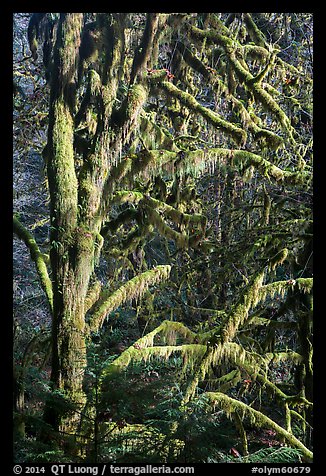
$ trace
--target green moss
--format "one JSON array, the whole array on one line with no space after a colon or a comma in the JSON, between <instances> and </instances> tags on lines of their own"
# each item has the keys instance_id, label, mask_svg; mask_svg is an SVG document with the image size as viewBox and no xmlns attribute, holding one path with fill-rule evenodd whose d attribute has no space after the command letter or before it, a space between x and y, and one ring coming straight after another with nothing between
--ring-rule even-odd
<instances>
[{"instance_id":1,"label":"green moss","mask_svg":"<svg viewBox=\"0 0 326 476\"><path fill-rule=\"evenodd\" d=\"M285 361L289 361L295 364L301 363L303 359L301 355L299 353L292 351L288 351L286 352L278 352L268 353L264 354L264 360L265 360L267 364L274 363L282 362Z\"/></svg>"},{"instance_id":2,"label":"green moss","mask_svg":"<svg viewBox=\"0 0 326 476\"><path fill-rule=\"evenodd\" d=\"M194 112L201 114L204 118L216 128L221 130L227 134L239 145L243 145L246 141L246 132L242 129L227 121L223 119L215 112L203 106L199 103L196 100L192 95L186 92L181 90L171 83L167 81L161 81L159 84L160 87L170 95L176 98L184 105Z\"/></svg>"},{"instance_id":3,"label":"green moss","mask_svg":"<svg viewBox=\"0 0 326 476\"><path fill-rule=\"evenodd\" d=\"M256 43L257 45L261 47L265 47L266 43L266 40L263 34L257 26L249 13L244 13L243 16L249 35L252 41Z\"/></svg>"},{"instance_id":4,"label":"green moss","mask_svg":"<svg viewBox=\"0 0 326 476\"><path fill-rule=\"evenodd\" d=\"M269 268L272 270L276 269L276 267L281 265L287 259L288 255L288 249L286 248L284 248L281 250L269 260Z\"/></svg>"},{"instance_id":5,"label":"green moss","mask_svg":"<svg viewBox=\"0 0 326 476\"><path fill-rule=\"evenodd\" d=\"M241 372L237 369L235 369L228 373L228 374L224 375L216 380L215 384L217 384L217 387L219 391L225 393L231 388L235 387L241 380Z\"/></svg>"},{"instance_id":6,"label":"green moss","mask_svg":"<svg viewBox=\"0 0 326 476\"><path fill-rule=\"evenodd\" d=\"M135 277L130 280L115 291L103 291L103 292L97 307L91 315L89 327L91 331L97 332L100 329L104 322L106 315L124 303L133 299L140 299L144 292L151 286L161 282L162 281L168 279L171 268L172 267L168 265L158 266Z\"/></svg>"},{"instance_id":7,"label":"green moss","mask_svg":"<svg viewBox=\"0 0 326 476\"><path fill-rule=\"evenodd\" d=\"M301 292L307 293L311 293L311 292L313 288L313 278L299 278L296 280L296 284L298 288Z\"/></svg>"},{"instance_id":8,"label":"green moss","mask_svg":"<svg viewBox=\"0 0 326 476\"><path fill-rule=\"evenodd\" d=\"M163 236L174 241L178 247L182 248L186 248L188 245L188 237L185 233L181 233L176 231L171 228L155 210L149 207L146 207L146 211L148 218L150 224L153 225L154 229L160 233Z\"/></svg>"},{"instance_id":9,"label":"green moss","mask_svg":"<svg viewBox=\"0 0 326 476\"><path fill-rule=\"evenodd\" d=\"M232 340L236 334L238 330L239 326L243 325L247 319L250 310L256 306L259 301L259 292L261 288L264 276L264 272L259 272L248 287L235 306L232 312L222 324L220 332L222 342L228 342Z\"/></svg>"},{"instance_id":10,"label":"green moss","mask_svg":"<svg viewBox=\"0 0 326 476\"><path fill-rule=\"evenodd\" d=\"M139 339L103 370L103 379L104 385L106 380L111 378L112 374L125 370L128 365L135 362L150 359L156 357L161 357L167 359L173 353L181 353L184 359L184 364L187 368L195 366L195 362L200 361L207 349L207 345L194 343L188 344L174 345L177 338L182 338L192 342L197 338L196 334L191 331L183 324L179 322L165 320L152 331ZM168 345L162 346L154 346L154 339L160 336L160 342L164 339Z\"/></svg>"},{"instance_id":11,"label":"green moss","mask_svg":"<svg viewBox=\"0 0 326 476\"><path fill-rule=\"evenodd\" d=\"M241 419L247 418L252 426L273 429L279 437L284 439L287 444L302 451L303 456L307 462L311 462L314 454L307 448L293 435L274 421L259 411L254 409L248 405L232 398L222 393L216 392L206 392L203 396L207 399L213 407L218 407L227 413L225 414L232 416L234 412L237 412Z\"/></svg>"},{"instance_id":12,"label":"green moss","mask_svg":"<svg viewBox=\"0 0 326 476\"><path fill-rule=\"evenodd\" d=\"M200 39L207 38L223 47L228 57L230 63L235 73L239 79L262 105L263 107L277 119L283 128L288 134L290 140L294 143L293 135L293 130L289 119L285 113L278 104L268 92L262 88L259 81L257 82L252 74L243 65L236 55L236 47L242 48L240 44L226 36L210 30L201 30L195 27L191 27L191 34L195 37Z\"/></svg>"},{"instance_id":13,"label":"green moss","mask_svg":"<svg viewBox=\"0 0 326 476\"><path fill-rule=\"evenodd\" d=\"M45 260L43 255L40 251L38 246L34 238L30 232L21 224L17 217L13 216L13 229L18 238L24 241L30 252L31 257L35 264L42 288L46 295L51 311L53 311L53 294L52 283L50 278L48 272Z\"/></svg>"},{"instance_id":14,"label":"green moss","mask_svg":"<svg viewBox=\"0 0 326 476\"><path fill-rule=\"evenodd\" d=\"M100 296L100 294L102 287L102 283L98 280L95 281L95 282L90 285L85 298L84 305L85 314L98 300Z\"/></svg>"},{"instance_id":15,"label":"green moss","mask_svg":"<svg viewBox=\"0 0 326 476\"><path fill-rule=\"evenodd\" d=\"M296 280L292 279L282 281L278 281L271 283L265 285L260 288L259 295L259 301L262 302L269 298L273 298L276 294L284 298L285 294L290 290L292 291L296 288L302 291L307 293L311 293L313 284L313 278L300 278ZM275 267L286 259L287 255L287 249L283 249L272 259L271 266Z\"/></svg>"},{"instance_id":16,"label":"green moss","mask_svg":"<svg viewBox=\"0 0 326 476\"><path fill-rule=\"evenodd\" d=\"M139 83L140 84L134 84L130 89L128 93L127 107L126 111L128 117L132 117L136 112L138 112L145 102L147 98L147 94L148 94L146 89L143 85Z\"/></svg>"},{"instance_id":17,"label":"green moss","mask_svg":"<svg viewBox=\"0 0 326 476\"><path fill-rule=\"evenodd\" d=\"M137 203L141 200L143 199L143 195L141 192L133 191L127 191L121 190L123 191L117 191L112 198L111 203L120 203L118 204L125 203Z\"/></svg>"}]
</instances>

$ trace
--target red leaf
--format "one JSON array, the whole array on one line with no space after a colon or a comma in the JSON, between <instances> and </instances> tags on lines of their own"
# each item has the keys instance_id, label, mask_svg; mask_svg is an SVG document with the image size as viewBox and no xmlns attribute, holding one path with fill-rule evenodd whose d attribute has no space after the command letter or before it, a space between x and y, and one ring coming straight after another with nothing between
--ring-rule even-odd
<instances>
[{"instance_id":1,"label":"red leaf","mask_svg":"<svg viewBox=\"0 0 326 476\"><path fill-rule=\"evenodd\" d=\"M233 447L230 449L230 454L231 452L232 456L236 457L240 457L241 456L239 452Z\"/></svg>"}]
</instances>

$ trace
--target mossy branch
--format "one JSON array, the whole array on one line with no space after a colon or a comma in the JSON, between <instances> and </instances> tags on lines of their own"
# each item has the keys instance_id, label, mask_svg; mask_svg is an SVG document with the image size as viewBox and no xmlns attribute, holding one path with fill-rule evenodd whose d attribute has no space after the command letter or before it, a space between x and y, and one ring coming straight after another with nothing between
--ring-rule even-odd
<instances>
[{"instance_id":1,"label":"mossy branch","mask_svg":"<svg viewBox=\"0 0 326 476\"><path fill-rule=\"evenodd\" d=\"M174 241L179 248L187 248L189 244L189 238L187 234L176 231L167 224L159 214L156 210L148 206L146 208L144 207L146 213L149 221L160 234L165 237Z\"/></svg>"},{"instance_id":2,"label":"mossy branch","mask_svg":"<svg viewBox=\"0 0 326 476\"><path fill-rule=\"evenodd\" d=\"M205 148L196 150L177 152L163 149L157 150L143 150L138 153L124 158L117 168L119 168L119 179L123 178L127 179L133 177L138 174L146 176L150 175L155 176L159 171L163 171L172 176L177 171L195 176L198 176L213 169L215 165L218 161L232 161L234 165L242 169L246 169L251 166L258 170L259 173L265 177L284 183L291 185L303 183L309 177L308 172L302 171L301 172L284 170L257 154L243 150L237 149L215 148ZM114 181L115 174L111 176Z\"/></svg>"},{"instance_id":3,"label":"mossy branch","mask_svg":"<svg viewBox=\"0 0 326 476\"><path fill-rule=\"evenodd\" d=\"M210 30L202 30L193 26L190 31L193 37L202 40L206 38L210 41L218 44L222 46L226 53L235 73L240 81L251 91L253 95L279 122L283 128L288 134L293 143L294 140L292 136L293 130L289 119L285 113L278 104L267 91L263 89L259 82L255 81L255 77L250 73L248 69L243 66L236 56L236 48L243 48L236 41L229 37Z\"/></svg>"},{"instance_id":4,"label":"mossy branch","mask_svg":"<svg viewBox=\"0 0 326 476\"><path fill-rule=\"evenodd\" d=\"M196 71L203 75L204 78L209 81L213 88L220 94L223 92L234 108L239 114L243 123L243 127L248 129L253 134L256 139L263 140L273 149L276 149L283 144L283 139L272 131L260 127L256 122L260 123L260 119L253 113L249 113L242 101L236 98L228 89L216 71L211 68L206 66L200 59L195 56L187 46L179 42L177 47L184 59L186 63ZM267 72L267 67L265 72Z\"/></svg>"},{"instance_id":5,"label":"mossy branch","mask_svg":"<svg viewBox=\"0 0 326 476\"><path fill-rule=\"evenodd\" d=\"M156 357L160 357L167 359L174 353L181 353L181 354L187 362L188 367L191 360L193 366L196 361L201 359L206 350L206 346L201 344L166 345L162 346L147 347L141 348L139 344L135 343L126 350L106 368L103 374L103 381L109 379L116 373L127 369L128 365L131 363L135 363L141 361L147 361L152 358Z\"/></svg>"},{"instance_id":6,"label":"mossy branch","mask_svg":"<svg viewBox=\"0 0 326 476\"><path fill-rule=\"evenodd\" d=\"M194 355L200 354L206 351L207 346L203 344L179 345L175 345L177 337L192 343L197 339L197 335L180 322L165 320L157 327L152 331L139 339L131 346L127 349L116 359L105 368L103 372L103 379L110 376L117 371L125 370L131 361L143 360L156 356L162 356L166 358L173 352L181 352ZM156 336L160 336L165 339L168 345L164 346L154 346L154 340Z\"/></svg>"},{"instance_id":7,"label":"mossy branch","mask_svg":"<svg viewBox=\"0 0 326 476\"><path fill-rule=\"evenodd\" d=\"M247 136L246 131L225 120L217 113L203 106L190 94L180 89L168 81L164 80L158 80L162 78L158 73L153 75L153 73L148 76L150 80L154 82L165 91L169 95L179 100L184 105L195 113L198 113L202 116L211 124L216 128L221 130L231 137L237 145L244 145Z\"/></svg>"},{"instance_id":8,"label":"mossy branch","mask_svg":"<svg viewBox=\"0 0 326 476\"><path fill-rule=\"evenodd\" d=\"M149 62L151 58L151 54L155 46L154 39L158 42L158 37L156 33L158 26L160 15L159 13L147 13L145 29L139 46L136 51L134 57L131 73L131 85L137 77L142 75L143 71L147 67Z\"/></svg>"},{"instance_id":9,"label":"mossy branch","mask_svg":"<svg viewBox=\"0 0 326 476\"><path fill-rule=\"evenodd\" d=\"M280 284L262 286L264 275L264 271L259 271L242 294L238 301L233 308L232 312L223 319L218 329L214 334L210 336L209 346L207 352L189 384L186 392L184 401L187 402L194 395L196 388L205 375L211 363L218 364L225 357L239 365L250 365L250 372L256 374L264 365L266 369L268 364L272 359L272 355L267 354L266 359L258 354L249 353L232 341L235 337L240 327L247 321L250 310L254 308L258 303L267 298L268 295L273 295L284 288L284 283L288 287L288 282L279 282ZM301 362L301 356L296 353L279 353L279 359L289 358L293 361ZM308 288L312 284L305 282L300 286Z\"/></svg>"},{"instance_id":10,"label":"mossy branch","mask_svg":"<svg viewBox=\"0 0 326 476\"><path fill-rule=\"evenodd\" d=\"M248 317L249 311L256 306L259 301L259 292L261 288L264 276L264 271L261 271L253 278L251 283L241 297L231 313L225 320L221 327L220 333L223 343L228 342L232 340L235 336L240 326L242 326L245 322Z\"/></svg>"},{"instance_id":11,"label":"mossy branch","mask_svg":"<svg viewBox=\"0 0 326 476\"><path fill-rule=\"evenodd\" d=\"M89 286L84 303L84 307L85 313L98 301L102 287L102 283L98 280L97 280Z\"/></svg>"},{"instance_id":12,"label":"mossy branch","mask_svg":"<svg viewBox=\"0 0 326 476\"><path fill-rule=\"evenodd\" d=\"M100 296L98 304L95 308L90 318L89 327L90 331L97 332L102 326L107 315L114 310L127 301L140 298L149 287L149 286L157 284L164 280L168 279L170 274L171 266L167 265L161 265L163 266L158 266L133 278L112 293L112 291L104 290Z\"/></svg>"},{"instance_id":13,"label":"mossy branch","mask_svg":"<svg viewBox=\"0 0 326 476\"><path fill-rule=\"evenodd\" d=\"M273 298L277 293L283 297L284 297L285 293L290 290L292 291L297 290L301 292L308 293L312 293L313 283L313 278L300 278L296 280L292 279L282 281L278 281L262 286L259 292L259 298L260 302L264 301L268 298Z\"/></svg>"},{"instance_id":14,"label":"mossy branch","mask_svg":"<svg viewBox=\"0 0 326 476\"><path fill-rule=\"evenodd\" d=\"M251 39L254 42L259 46L264 47L266 47L266 40L263 34L257 26L249 13L244 13L243 15L244 21L247 27L248 32Z\"/></svg>"},{"instance_id":15,"label":"mossy branch","mask_svg":"<svg viewBox=\"0 0 326 476\"><path fill-rule=\"evenodd\" d=\"M234 399L220 392L205 392L203 395L213 407L217 407L223 410L228 415L232 416L237 411L241 419L248 418L251 425L273 429L279 437L284 439L289 446L300 449L304 457L307 462L311 462L313 458L313 453L307 448L293 435L261 412L240 401Z\"/></svg>"},{"instance_id":16,"label":"mossy branch","mask_svg":"<svg viewBox=\"0 0 326 476\"><path fill-rule=\"evenodd\" d=\"M53 310L53 292L51 279L49 277L47 268L46 263L44 257L39 248L34 238L30 232L22 225L18 218L14 216L13 219L13 230L17 237L23 241L29 249L31 257L35 264L38 275L40 280L41 286L45 293L50 307L51 313Z\"/></svg>"}]
</instances>

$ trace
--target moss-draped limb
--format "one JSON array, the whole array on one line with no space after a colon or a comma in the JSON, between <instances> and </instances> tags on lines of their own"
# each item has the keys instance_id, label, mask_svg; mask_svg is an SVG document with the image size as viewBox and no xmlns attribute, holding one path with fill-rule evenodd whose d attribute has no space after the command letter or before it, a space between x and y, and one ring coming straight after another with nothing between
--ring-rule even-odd
<instances>
[{"instance_id":1,"label":"moss-draped limb","mask_svg":"<svg viewBox=\"0 0 326 476\"><path fill-rule=\"evenodd\" d=\"M232 340L235 336L240 326L242 326L245 322L248 317L249 311L256 306L259 301L259 292L261 288L264 276L264 270L256 274L251 283L243 294L240 298L238 302L234 307L231 313L224 321L221 326L220 334L223 342L228 342Z\"/></svg>"},{"instance_id":2,"label":"moss-draped limb","mask_svg":"<svg viewBox=\"0 0 326 476\"><path fill-rule=\"evenodd\" d=\"M214 380L214 386L217 386L217 389L221 392L225 393L231 388L236 386L241 380L241 373L238 368Z\"/></svg>"},{"instance_id":3,"label":"moss-draped limb","mask_svg":"<svg viewBox=\"0 0 326 476\"><path fill-rule=\"evenodd\" d=\"M271 352L265 353L263 357L267 364L274 363L275 363L288 360L292 362L297 364L303 361L302 357L299 353L292 351L287 351L285 352Z\"/></svg>"},{"instance_id":4,"label":"moss-draped limb","mask_svg":"<svg viewBox=\"0 0 326 476\"><path fill-rule=\"evenodd\" d=\"M260 317L257 315L253 315L248 321L246 328L242 331L244 332L252 330L254 327L258 327L260 326L268 328L293 329L297 329L297 323L293 321L281 321L273 320L266 318Z\"/></svg>"},{"instance_id":5,"label":"moss-draped limb","mask_svg":"<svg viewBox=\"0 0 326 476\"><path fill-rule=\"evenodd\" d=\"M103 325L106 315L127 301L140 298L145 291L152 285L157 284L164 280L168 279L170 274L171 266L167 265L161 265L134 277L115 291L114 292L105 290L100 295L98 303L90 317L89 326L90 331L97 332Z\"/></svg>"},{"instance_id":6,"label":"moss-draped limb","mask_svg":"<svg viewBox=\"0 0 326 476\"><path fill-rule=\"evenodd\" d=\"M176 223L186 225L190 223L199 224L204 227L206 223L206 218L204 215L193 213L195 214L189 214L181 212L177 209L164 202L145 195L140 192L128 191L118 191L112 198L111 203L122 203L129 202L135 204L142 202L147 205L153 209L157 209L160 211L170 219ZM134 216L132 211L131 213L128 208L128 214L127 211L121 212L127 215L130 213L130 219ZM124 222L124 215L120 214L121 215L121 221ZM117 216L117 220L120 221ZM114 222L112 221L112 227Z\"/></svg>"},{"instance_id":7,"label":"moss-draped limb","mask_svg":"<svg viewBox=\"0 0 326 476\"><path fill-rule=\"evenodd\" d=\"M244 21L246 25L249 35L252 41L259 46L264 47L266 47L266 39L260 29L259 29L249 13L244 13L243 16Z\"/></svg>"},{"instance_id":8,"label":"moss-draped limb","mask_svg":"<svg viewBox=\"0 0 326 476\"><path fill-rule=\"evenodd\" d=\"M156 33L158 26L160 17L160 13L147 13L145 27L143 35L139 46L136 50L134 57L131 71L130 82L133 83L139 75L141 77L144 70L149 64L154 47L155 49L154 39L158 42L158 37Z\"/></svg>"},{"instance_id":9,"label":"moss-draped limb","mask_svg":"<svg viewBox=\"0 0 326 476\"><path fill-rule=\"evenodd\" d=\"M242 452L243 456L248 456L249 452L248 451L248 442L246 433L242 420L239 415L239 413L235 410L232 414L231 418L232 418L238 431L241 441L242 448Z\"/></svg>"},{"instance_id":10,"label":"moss-draped limb","mask_svg":"<svg viewBox=\"0 0 326 476\"><path fill-rule=\"evenodd\" d=\"M261 127L257 123L261 122L260 120L253 112L249 113L243 103L232 94L219 76L217 72L211 68L206 66L200 59L195 56L187 46L179 42L177 47L187 64L193 68L196 71L203 75L205 79L209 81L214 89L219 93L223 92L225 95L227 100L231 102L232 106L239 114L243 123L243 128L252 132L255 138L262 141L264 140L271 148L276 149L283 144L283 139L274 132Z\"/></svg>"},{"instance_id":11,"label":"moss-draped limb","mask_svg":"<svg viewBox=\"0 0 326 476\"><path fill-rule=\"evenodd\" d=\"M191 214L183 213L171 206L159 200L144 195L140 192L126 191L118 191L112 198L111 203L120 203L129 202L134 204L138 204L138 210L129 208L120 213L117 217L106 223L103 227L101 232L104 236L110 230L115 230L119 226L129 220L134 219L143 227L145 219L146 223L146 227L150 227L157 230L163 236L174 241L178 247L183 248L190 246L195 246L199 239L204 235L207 221L205 216L198 214ZM180 232L175 230L165 222L164 218L160 215L156 209L157 209L168 219L181 226L185 227L185 230ZM201 229L189 236L189 224L197 226ZM134 231L130 237L134 238ZM135 230L137 237L139 233Z\"/></svg>"},{"instance_id":12,"label":"moss-draped limb","mask_svg":"<svg viewBox=\"0 0 326 476\"><path fill-rule=\"evenodd\" d=\"M44 257L39 248L34 238L30 232L23 226L15 215L13 218L13 230L19 239L23 240L30 252L31 257L35 264L42 288L44 291L48 301L51 312L53 311L53 292L51 279L50 279Z\"/></svg>"},{"instance_id":13,"label":"moss-draped limb","mask_svg":"<svg viewBox=\"0 0 326 476\"><path fill-rule=\"evenodd\" d=\"M114 232L122 225L129 222L129 223L134 220L139 221L141 217L140 213L135 209L133 208L127 208L114 218L111 219L111 220L104 223L101 230L101 234L102 236L106 236L108 232Z\"/></svg>"},{"instance_id":14,"label":"moss-draped limb","mask_svg":"<svg viewBox=\"0 0 326 476\"><path fill-rule=\"evenodd\" d=\"M84 303L84 307L85 313L94 305L94 303L98 301L102 287L102 283L97 279L89 286L89 288L86 295Z\"/></svg>"},{"instance_id":15,"label":"moss-draped limb","mask_svg":"<svg viewBox=\"0 0 326 476\"><path fill-rule=\"evenodd\" d=\"M177 170L181 173L185 173L197 176L214 168L214 166L219 160L232 162L234 166L245 169L251 166L258 170L264 176L291 185L301 183L308 179L308 172L303 171L301 172L284 170L255 153L237 149L215 148L205 148L188 151L176 152L163 149L142 151L127 157L122 162L120 168L120 178L124 177L128 179L138 174L146 176L150 175L154 176L161 170L172 176Z\"/></svg>"},{"instance_id":16,"label":"moss-draped limb","mask_svg":"<svg viewBox=\"0 0 326 476\"><path fill-rule=\"evenodd\" d=\"M246 131L225 120L217 113L201 105L194 97L194 96L180 89L168 81L164 80L157 80L160 79L159 74L152 73L147 77L171 96L176 98L184 105L195 113L199 113L202 116L211 124L216 128L221 130L231 137L237 145L243 145L246 141Z\"/></svg>"},{"instance_id":17,"label":"moss-draped limb","mask_svg":"<svg viewBox=\"0 0 326 476\"><path fill-rule=\"evenodd\" d=\"M235 73L239 79L262 105L276 118L289 135L289 138L294 142L293 135L293 129L290 120L278 104L267 91L263 89L259 82L255 81L255 77L250 73L248 69L243 66L236 56L236 49L237 47L241 48L241 45L231 38L211 30L202 30L196 27L192 26L190 32L193 37L203 40L205 38L222 46L226 53Z\"/></svg>"},{"instance_id":18,"label":"moss-draped limb","mask_svg":"<svg viewBox=\"0 0 326 476\"><path fill-rule=\"evenodd\" d=\"M253 165L262 175L271 177L277 181L281 181L290 184L300 182L307 174L300 174L297 172L292 172L283 170L257 154L242 150L218 148L212 148L210 149L202 149L185 153L182 165L188 162L190 168L190 164L198 164L204 166L209 160L214 161L218 158L226 160L233 160L234 165L240 165L246 168Z\"/></svg>"},{"instance_id":19,"label":"moss-draped limb","mask_svg":"<svg viewBox=\"0 0 326 476\"><path fill-rule=\"evenodd\" d=\"M250 44L243 44L242 49L244 59L249 58L262 60L266 61L270 55L270 51L266 48L261 46ZM293 65L281 59L280 57L276 56L275 59L275 64L284 74L289 72L300 78L304 82L311 84L313 79L303 72L299 70ZM274 94L280 94L280 91L277 90L270 85L266 85L266 89L270 92L274 91Z\"/></svg>"},{"instance_id":20,"label":"moss-draped limb","mask_svg":"<svg viewBox=\"0 0 326 476\"><path fill-rule=\"evenodd\" d=\"M313 286L313 278L300 278L296 280L292 279L282 281L278 281L271 283L265 285L260 288L259 294L259 298L261 302L266 300L268 298L273 298L277 294L278 294L284 297L285 293L290 290L292 291L296 290L307 293L311 293Z\"/></svg>"},{"instance_id":21,"label":"moss-draped limb","mask_svg":"<svg viewBox=\"0 0 326 476\"><path fill-rule=\"evenodd\" d=\"M188 247L189 243L189 238L187 234L180 232L176 231L167 224L156 210L148 206L143 208L148 217L149 223L151 223L158 232L167 238L173 240L179 248L184 248Z\"/></svg>"},{"instance_id":22,"label":"moss-draped limb","mask_svg":"<svg viewBox=\"0 0 326 476\"><path fill-rule=\"evenodd\" d=\"M230 359L234 361L236 355L237 363L243 365L246 359L251 366L251 371L257 373L260 365L266 364L273 359L272 355L266 355L266 362L262 355L257 361L257 356L251 354L242 349L235 343L231 342L236 335L240 327L247 321L250 310L269 295L274 295L274 293L283 289L284 285L289 286L289 282L279 282L282 284L266 285L265 288L262 284L264 276L264 271L260 271L252 280L229 315L224 318L218 329L210 338L210 344L214 347L209 347L205 356L202 362L195 373L192 380L188 386L185 398L187 402L193 395L197 386L212 362L220 362L223 357L227 354ZM296 361L301 361L301 356L296 353L279 353L278 359L287 358ZM303 281L307 289L311 285L310 281Z\"/></svg>"},{"instance_id":23,"label":"moss-draped limb","mask_svg":"<svg viewBox=\"0 0 326 476\"><path fill-rule=\"evenodd\" d=\"M298 354L294 352L282 352L273 354L269 353L262 355L251 352L245 350L235 342L230 342L227 347L228 353L227 357L229 362L243 369L250 375L252 379L258 381L266 390L268 394L282 406L286 403L291 406L311 406L312 404L305 398L300 395L286 395L277 385L270 381L267 375L268 365L273 362L272 355L281 360L289 359L297 363L301 361L302 357Z\"/></svg>"},{"instance_id":24,"label":"moss-draped limb","mask_svg":"<svg viewBox=\"0 0 326 476\"><path fill-rule=\"evenodd\" d=\"M307 462L311 462L313 458L313 453L307 448L293 435L261 412L244 403L219 392L205 392L203 395L213 407L217 407L223 410L226 414L231 416L236 411L237 411L241 419L248 418L251 425L273 429L280 438L283 438L286 443L290 446L301 450L304 457Z\"/></svg>"},{"instance_id":25,"label":"moss-draped limb","mask_svg":"<svg viewBox=\"0 0 326 476\"><path fill-rule=\"evenodd\" d=\"M160 148L175 151L179 150L175 144L175 140L172 136L167 129L160 125L155 121L155 114L146 113L144 110L141 114L140 127L140 131L139 129L141 139L147 149L151 149ZM156 145L153 148L153 142Z\"/></svg>"},{"instance_id":26,"label":"moss-draped limb","mask_svg":"<svg viewBox=\"0 0 326 476\"><path fill-rule=\"evenodd\" d=\"M153 208L158 209L163 212L163 214L176 223L180 224L184 224L186 225L190 223L199 224L204 228L207 220L205 216L197 213L192 214L182 213L177 209L159 200L149 197L145 197L145 203Z\"/></svg>"},{"instance_id":27,"label":"moss-draped limb","mask_svg":"<svg viewBox=\"0 0 326 476\"><path fill-rule=\"evenodd\" d=\"M246 354L245 350L235 344L230 352L232 340L235 336L239 328L247 319L250 309L256 305L258 301L258 294L264 276L264 272L260 272L253 278L251 283L241 297L231 313L224 318L218 329L210 337L207 349L202 361L194 373L192 378L189 383L184 398L184 403L187 403L193 396L200 381L203 380L209 368L212 363L219 363L226 354L231 356L235 350L239 359L243 361Z\"/></svg>"},{"instance_id":28,"label":"moss-draped limb","mask_svg":"<svg viewBox=\"0 0 326 476\"><path fill-rule=\"evenodd\" d=\"M197 335L180 322L165 320L157 327L152 331L139 339L103 370L103 379L108 376L117 371L121 371L127 367L131 361L145 359L153 356L163 356L167 358L173 352L179 352L186 353L188 356L193 355L193 357L200 355L206 351L207 346L204 344L193 344L197 339ZM154 340L156 336L164 338L167 344L166 346L154 346ZM178 337L191 343L190 345L185 344L179 345L175 345Z\"/></svg>"},{"instance_id":29,"label":"moss-draped limb","mask_svg":"<svg viewBox=\"0 0 326 476\"><path fill-rule=\"evenodd\" d=\"M203 354L206 350L206 346L201 344L192 344L170 345L147 347L142 348L139 343L136 343L127 349L118 357L104 369L103 380L108 379L117 372L120 372L126 369L131 362L134 363L138 361L145 361L155 357L161 357L167 359L174 353L181 353L181 354L187 362L188 367L195 364L196 361L201 359Z\"/></svg>"}]
</instances>

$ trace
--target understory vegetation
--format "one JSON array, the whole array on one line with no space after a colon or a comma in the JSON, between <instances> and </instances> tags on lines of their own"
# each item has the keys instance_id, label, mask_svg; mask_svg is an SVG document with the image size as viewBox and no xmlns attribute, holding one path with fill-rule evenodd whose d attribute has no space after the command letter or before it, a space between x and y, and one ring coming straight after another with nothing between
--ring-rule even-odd
<instances>
[{"instance_id":1,"label":"understory vegetation","mask_svg":"<svg viewBox=\"0 0 326 476\"><path fill-rule=\"evenodd\" d=\"M313 461L313 392L312 145L312 15L307 13L15 13L14 18L13 110L14 114L14 449L16 462L209 463L240 462L288 463Z\"/></svg>"}]
</instances>

